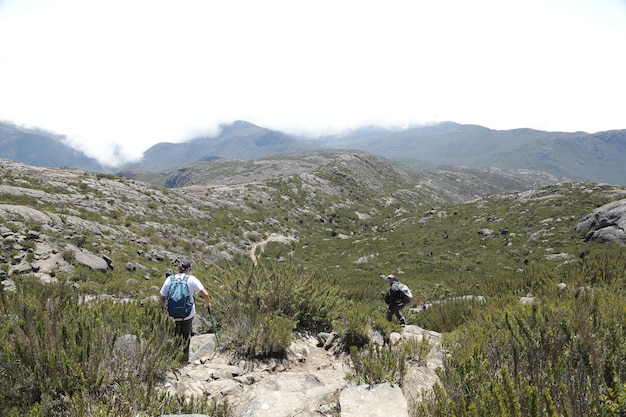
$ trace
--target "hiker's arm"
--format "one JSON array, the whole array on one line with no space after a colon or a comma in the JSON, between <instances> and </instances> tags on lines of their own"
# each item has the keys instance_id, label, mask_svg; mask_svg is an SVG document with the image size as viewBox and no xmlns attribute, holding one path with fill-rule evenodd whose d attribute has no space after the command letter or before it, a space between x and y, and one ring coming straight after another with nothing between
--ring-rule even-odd
<instances>
[{"instance_id":1,"label":"hiker's arm","mask_svg":"<svg viewBox=\"0 0 626 417\"><path fill-rule=\"evenodd\" d=\"M202 296L204 300L204 307L210 310L210 306L211 306L208 293L206 290L207 289L204 289L200 291L200 293Z\"/></svg>"},{"instance_id":2,"label":"hiker's arm","mask_svg":"<svg viewBox=\"0 0 626 417\"><path fill-rule=\"evenodd\" d=\"M161 295L160 297L160 301L162 306L162 310L166 313L164 314L169 314L167 313L166 302L166 297L165 297Z\"/></svg>"}]
</instances>

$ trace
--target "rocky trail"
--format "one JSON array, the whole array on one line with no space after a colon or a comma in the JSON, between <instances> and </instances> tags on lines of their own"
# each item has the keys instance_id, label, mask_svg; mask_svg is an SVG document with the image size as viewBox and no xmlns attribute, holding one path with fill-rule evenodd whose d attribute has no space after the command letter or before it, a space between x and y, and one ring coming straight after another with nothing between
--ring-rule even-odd
<instances>
[{"instance_id":1,"label":"rocky trail","mask_svg":"<svg viewBox=\"0 0 626 417\"><path fill-rule=\"evenodd\" d=\"M387 415L397 417L408 416L409 404L419 399L424 390L429 391L438 380L435 369L442 366L441 334L414 326L406 326L401 333L392 333L389 342L390 346L397 346L403 341L419 344L426 338L430 345L430 352L421 360L408 360L409 368L402 387L393 384L367 385L358 385L345 377L352 372L350 357L331 340L323 346L324 337L300 336L293 341L284 360L271 359L259 362L234 361L226 353L216 352L214 334L193 335L191 342L189 364L169 373L161 389L173 394L180 394L187 397L228 400L236 416L255 417L305 417L322 416L363 417ZM382 335L371 335L372 342L382 344Z\"/></svg>"}]
</instances>

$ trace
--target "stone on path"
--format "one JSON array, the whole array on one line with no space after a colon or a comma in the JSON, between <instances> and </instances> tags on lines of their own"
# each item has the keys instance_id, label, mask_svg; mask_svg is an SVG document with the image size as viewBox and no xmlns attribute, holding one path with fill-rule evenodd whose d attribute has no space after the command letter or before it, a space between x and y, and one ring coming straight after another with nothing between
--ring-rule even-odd
<instances>
[{"instance_id":1,"label":"stone on path","mask_svg":"<svg viewBox=\"0 0 626 417\"><path fill-rule=\"evenodd\" d=\"M406 399L403 394L402 390L399 386L386 383L375 385L361 385L345 388L341 393L339 398L342 417L378 417L383 416L404 417L408 417L408 404Z\"/></svg>"}]
</instances>

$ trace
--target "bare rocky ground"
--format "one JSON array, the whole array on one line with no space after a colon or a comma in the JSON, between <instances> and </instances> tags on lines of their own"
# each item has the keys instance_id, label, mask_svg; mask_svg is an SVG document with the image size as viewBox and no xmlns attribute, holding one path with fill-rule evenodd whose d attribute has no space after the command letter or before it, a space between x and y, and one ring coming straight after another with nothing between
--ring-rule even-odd
<instances>
[{"instance_id":1,"label":"bare rocky ground","mask_svg":"<svg viewBox=\"0 0 626 417\"><path fill-rule=\"evenodd\" d=\"M408 416L410 404L418 401L424 391L429 391L438 381L435 369L442 366L441 334L409 325L400 333L391 333L390 346L397 347L402 341L411 341L418 344L426 337L431 347L428 356L419 360L409 360L407 373L402 387L390 384L368 385L358 385L347 378L353 371L349 357L334 345L322 345L315 336L301 336L294 340L285 360L269 360L258 362L235 361L225 353L216 352L214 334L193 335L190 350L190 363L168 375L162 389L169 392L197 398L227 400L233 409L236 416L257 417L325 416L360 417L387 415L397 417Z\"/></svg>"}]
</instances>

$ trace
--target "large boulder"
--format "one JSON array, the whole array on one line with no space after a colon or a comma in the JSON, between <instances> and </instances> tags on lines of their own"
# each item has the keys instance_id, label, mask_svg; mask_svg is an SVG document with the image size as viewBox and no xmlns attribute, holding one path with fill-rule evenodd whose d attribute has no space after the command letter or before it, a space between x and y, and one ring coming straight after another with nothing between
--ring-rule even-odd
<instances>
[{"instance_id":1,"label":"large boulder","mask_svg":"<svg viewBox=\"0 0 626 417\"><path fill-rule=\"evenodd\" d=\"M626 198L603 205L583 218L576 227L575 231L579 233L590 230L584 237L584 242L589 242L598 240L604 242L614 242L626 246Z\"/></svg>"},{"instance_id":2,"label":"large boulder","mask_svg":"<svg viewBox=\"0 0 626 417\"><path fill-rule=\"evenodd\" d=\"M77 264L81 264L93 270L98 271L107 271L109 266L105 259L90 252L83 249L75 251L75 261Z\"/></svg>"}]
</instances>

